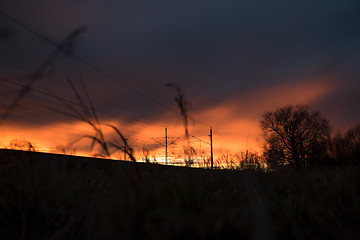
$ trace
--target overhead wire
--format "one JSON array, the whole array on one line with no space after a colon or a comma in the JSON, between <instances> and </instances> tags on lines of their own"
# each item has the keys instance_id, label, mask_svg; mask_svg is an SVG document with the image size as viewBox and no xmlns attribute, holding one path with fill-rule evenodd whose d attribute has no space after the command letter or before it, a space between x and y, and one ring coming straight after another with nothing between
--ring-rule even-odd
<instances>
[{"instance_id":1,"label":"overhead wire","mask_svg":"<svg viewBox=\"0 0 360 240\"><path fill-rule=\"evenodd\" d=\"M52 94L38 89L33 87L30 87L30 89L34 92L47 96L53 98L55 98L55 96ZM0 76L0 80L3 81L10 83L17 86L22 86L22 84L6 78ZM72 100L66 99L62 97L56 96L57 99L64 101L71 104L81 106L81 104ZM125 118L121 119L125 121L125 122L134 123L140 123L145 125L149 124L148 123L138 120L133 119L131 120ZM118 117L116 114L107 112L97 108L95 108L96 111L100 113L104 114L111 117ZM155 124L155 125L162 126L164 125Z\"/></svg>"},{"instance_id":2,"label":"overhead wire","mask_svg":"<svg viewBox=\"0 0 360 240\"><path fill-rule=\"evenodd\" d=\"M122 81L118 79L113 75L108 73L96 66L90 63L84 59L77 55L65 49L61 49L71 56L78 60L89 67L113 80L123 86L146 98L147 98L153 102L171 111L173 111L172 109L165 105L159 102L148 95L137 89ZM19 25L27 30L31 32L43 40L49 43L57 48L60 47L56 43L29 27L12 17L1 10L0 9L0 14Z\"/></svg>"},{"instance_id":3,"label":"overhead wire","mask_svg":"<svg viewBox=\"0 0 360 240\"><path fill-rule=\"evenodd\" d=\"M47 129L43 127L39 127L39 125L43 124L38 121L36 121L32 118L28 117L26 119L22 119L22 120L18 119L14 120L14 115L11 119L11 121L15 121L20 122L25 126L27 125L33 128L35 127L41 129L45 130ZM28 99L25 99L22 105L26 107L26 103L27 105L28 103L29 107L36 106L42 106L40 107L45 108L49 107L36 100L27 98ZM71 128L62 126L63 129L66 129L72 131L70 132L75 132L81 134L88 134L88 132L82 131L75 128ZM135 126L139 124L141 124L141 126L149 124L139 121L133 120L135 121L127 121L134 125ZM4 78L0 76L0 80L8 82L12 84L18 85L20 83L17 83L11 80ZM33 90L42 94L49 95L46 93L34 88ZM16 111L19 112L27 113L26 111L20 108ZM12 98L10 96L0 95L2 97L4 97L10 99ZM70 100L65 99L63 100L68 101L74 104L80 104L76 102L71 102ZM9 122L8 125L11 125L11 122ZM35 124L31 124L28 122L31 122Z\"/></svg>"},{"instance_id":4,"label":"overhead wire","mask_svg":"<svg viewBox=\"0 0 360 240\"><path fill-rule=\"evenodd\" d=\"M147 94L137 89L125 82L120 80L115 76L105 71L99 67L89 62L83 58L77 55L72 52L65 49L60 49L65 52L69 55L83 64L103 75L107 77L122 86L123 86L137 94L143 97L160 106L169 111L177 113L178 112L174 110L160 102L155 99ZM27 30L34 34L43 40L56 47L56 48L60 48L60 46L46 37L12 17L1 10L0 9L0 14L10 20ZM52 94L43 91L32 87L32 90L43 95L54 97ZM109 115L115 116L116 115L97 109L98 112ZM1 80L14 83L20 85L14 81L0 77ZM75 102L67 99L62 98L63 100L72 104L79 104ZM210 125L196 119L196 122L200 123L203 125L209 126ZM129 122L137 122L143 124L148 124L137 120L132 120Z\"/></svg>"},{"instance_id":5,"label":"overhead wire","mask_svg":"<svg viewBox=\"0 0 360 240\"><path fill-rule=\"evenodd\" d=\"M161 120L156 118L155 117L146 115L141 113L140 115L141 115L147 119L145 120L152 122L152 124L164 127L165 125L158 124L162 121ZM27 70L24 68L8 62L0 59L0 61L4 62L9 65L11 65L19 70L23 71L30 74L34 74L29 70ZM39 90L39 89L32 87L30 88L41 94L49 96L54 98L54 95L51 94L47 92ZM114 113L110 113L107 111L96 109L97 112L107 115L111 117L116 117L118 116ZM122 116L123 120L125 119L125 121L128 122L136 122L145 124L149 124L137 119L129 120L131 119L127 118L126 119ZM71 100L66 100L68 103L75 104L79 105L79 104ZM21 87L22 87L22 84L12 81L13 83ZM49 86L43 83L41 84L48 89L50 88ZM55 81L57 82L61 84L61 85L65 87L66 86L59 81ZM4 79L2 76L2 80L7 80L5 81L12 82L8 79ZM56 97L62 100L65 100L64 97ZM137 113L139 113L132 110L129 111L132 112ZM59 89L56 89L57 94L59 91Z\"/></svg>"},{"instance_id":6,"label":"overhead wire","mask_svg":"<svg viewBox=\"0 0 360 240\"><path fill-rule=\"evenodd\" d=\"M37 129L46 131L48 129L45 127L41 127L41 126L38 121L35 120L29 117L25 119L21 118L17 118L16 116L12 116L10 121L9 121L7 125L17 127L19 122L22 126L23 126ZM37 106L42 104L41 102L39 103L36 99L26 98L23 102L22 106L26 108L28 104L30 108L32 106ZM78 129L62 126L61 129L70 131L70 132L82 135L85 135L89 132L81 131ZM42 149L42 150L46 149L54 151L54 150L58 151L58 149L54 148L55 147L49 145L39 146L39 144L35 142L35 149ZM31 136L31 139L25 138L23 139L28 140L30 140L31 143L34 136L47 137L43 134L39 133L39 131L35 131ZM2 77L0 77L0 80L2 80L15 85L19 85L20 84L16 82ZM179 146L174 145L174 146L169 147L169 149L181 149L181 147ZM27 111L22 108L20 108L16 110L19 112L27 113ZM10 99L12 98L9 96L5 96L0 94L0 97L4 97ZM37 89L33 89L40 93L41 91ZM60 138L61 139L60 142L64 141L64 138ZM60 136L56 136L56 139L59 139L59 137ZM20 136L20 140L24 137ZM46 107L45 104L44 106L40 106L42 107ZM140 150L137 151L141 151L141 148Z\"/></svg>"},{"instance_id":7,"label":"overhead wire","mask_svg":"<svg viewBox=\"0 0 360 240\"><path fill-rule=\"evenodd\" d=\"M0 80L4 81L11 84L18 86L21 86L21 84L14 81L0 76ZM42 91L36 88L32 87L32 90L35 92L48 96L53 97L53 95L49 94L49 93ZM39 103L35 100L27 98L26 101L28 101L31 106L37 105L36 106L43 104L41 102ZM75 102L72 101L67 99L62 99L65 101L69 102L73 104L79 105L79 103ZM172 146L172 147L168 149L181 149L181 147L179 146ZM73 132L78 129L72 129L68 127L63 128L69 130L70 130ZM38 127L36 128L43 129L47 129L45 128ZM26 123L25 119L21 122ZM142 124L146 124L148 123L139 122ZM22 109L18 109L18 111L22 111ZM6 96L7 98L11 98L12 97ZM102 112L101 110L98 111ZM82 133L85 134L85 132ZM45 107L47 106L42 106ZM34 122L36 121L31 121ZM203 135L206 136L208 135ZM28 119L27 121L29 121Z\"/></svg>"},{"instance_id":8,"label":"overhead wire","mask_svg":"<svg viewBox=\"0 0 360 240\"><path fill-rule=\"evenodd\" d=\"M153 98L147 94L131 86L123 81L120 80L113 75L105 71L91 63L87 61L81 57L77 55L72 52L65 49L61 49L64 51L69 55L81 62L89 67L121 85L122 86L124 86L129 89L141 96L148 99L154 103L160 106L169 111L177 113L177 112ZM4 11L0 10L0 14L27 30L31 32L43 40L56 47L57 48L59 48L59 45L54 42L43 35L39 33L33 29L27 26L13 17L5 13ZM204 125L208 126L210 125L198 120L196 121Z\"/></svg>"}]
</instances>

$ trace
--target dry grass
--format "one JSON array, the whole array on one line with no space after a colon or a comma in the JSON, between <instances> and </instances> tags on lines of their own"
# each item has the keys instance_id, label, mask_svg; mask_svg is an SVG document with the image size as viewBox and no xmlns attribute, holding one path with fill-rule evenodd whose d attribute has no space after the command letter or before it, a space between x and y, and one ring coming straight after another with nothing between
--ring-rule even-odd
<instances>
[{"instance_id":1,"label":"dry grass","mask_svg":"<svg viewBox=\"0 0 360 240\"><path fill-rule=\"evenodd\" d=\"M96 159L8 150L0 150L0 239L185 239L323 239L358 239L360 235L360 170L352 168L304 170L300 171L289 170L278 172L219 170L208 170Z\"/></svg>"}]
</instances>

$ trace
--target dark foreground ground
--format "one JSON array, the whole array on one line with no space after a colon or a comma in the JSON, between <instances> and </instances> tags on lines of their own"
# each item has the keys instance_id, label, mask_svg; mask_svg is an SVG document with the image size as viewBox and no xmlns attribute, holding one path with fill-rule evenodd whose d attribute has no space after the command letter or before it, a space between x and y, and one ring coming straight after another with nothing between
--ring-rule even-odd
<instances>
[{"instance_id":1,"label":"dark foreground ground","mask_svg":"<svg viewBox=\"0 0 360 240\"><path fill-rule=\"evenodd\" d=\"M0 150L0 239L198 239L360 239L360 170L353 168L305 170L301 171L287 170L278 172L210 170L173 167L96 159L8 150Z\"/></svg>"}]
</instances>

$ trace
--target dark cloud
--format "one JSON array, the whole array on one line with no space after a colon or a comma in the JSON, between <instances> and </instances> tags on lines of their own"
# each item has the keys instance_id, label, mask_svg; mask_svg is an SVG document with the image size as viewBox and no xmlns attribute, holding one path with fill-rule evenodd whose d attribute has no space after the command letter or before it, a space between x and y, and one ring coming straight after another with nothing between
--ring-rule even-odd
<instances>
[{"instance_id":1,"label":"dark cloud","mask_svg":"<svg viewBox=\"0 0 360 240\"><path fill-rule=\"evenodd\" d=\"M82 71L98 107L112 113L138 119L150 118L167 111L157 103L176 109L172 102L173 94L163 85L168 82L181 84L188 97L204 107L226 99L230 96L246 94L261 91L272 86L313 78L327 74L335 76L335 81L340 84L353 84L351 88L340 88L337 93L328 96L317 104L333 116L337 116L337 110L352 119L351 124L359 120L360 109L354 104L358 99L359 84L355 84L359 75L360 33L357 26L360 21L360 1L287 1L283 0L269 1L264 0L250 1L209 1L201 0L167 1L163 0L149 1L52 1L38 0L29 2L18 0L0 4L2 10L52 40L59 42L71 31L84 24L88 29L75 48L75 53L113 76L118 80L151 97L155 102L79 62L69 57L60 58L53 66L54 72L51 78L44 80L36 87L60 92L65 96L72 96L67 85L55 83L62 81L65 72L72 71L74 79L78 68ZM35 69L54 48L1 15L1 29L10 29L12 41L0 41L0 46L3 50L2 59L29 69ZM19 77L19 70L13 70L7 77ZM7 67L0 62L2 70Z\"/></svg>"}]
</instances>

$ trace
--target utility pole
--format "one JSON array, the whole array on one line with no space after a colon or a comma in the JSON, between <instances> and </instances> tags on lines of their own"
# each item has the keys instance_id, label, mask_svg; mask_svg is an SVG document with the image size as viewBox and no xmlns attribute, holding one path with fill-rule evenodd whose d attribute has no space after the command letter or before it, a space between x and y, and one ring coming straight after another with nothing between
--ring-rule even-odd
<instances>
[{"instance_id":1,"label":"utility pole","mask_svg":"<svg viewBox=\"0 0 360 240\"><path fill-rule=\"evenodd\" d=\"M210 150L211 156L210 161L211 159L211 169L213 169L213 134L212 127L210 127L210 135L208 135L210 138L210 143L202 140L194 136L191 136L201 142L203 142L209 145L210 145Z\"/></svg>"},{"instance_id":2,"label":"utility pole","mask_svg":"<svg viewBox=\"0 0 360 240\"><path fill-rule=\"evenodd\" d=\"M178 137L173 141L169 143L168 142L168 137L169 139L167 131L167 127L165 127L165 144L162 143L158 141L153 138L151 138L152 140L165 147L165 164L167 164L168 160L168 146L169 146L175 143L175 141L176 141L181 137Z\"/></svg>"},{"instance_id":3,"label":"utility pole","mask_svg":"<svg viewBox=\"0 0 360 240\"><path fill-rule=\"evenodd\" d=\"M209 134L210 139L211 153L211 169L213 169L213 138L212 127L210 127L210 136Z\"/></svg>"},{"instance_id":4,"label":"utility pole","mask_svg":"<svg viewBox=\"0 0 360 240\"><path fill-rule=\"evenodd\" d=\"M168 141L167 131L167 127L165 127L165 164L167 164L168 156L167 147L168 149L168 144L167 139Z\"/></svg>"}]
</instances>

